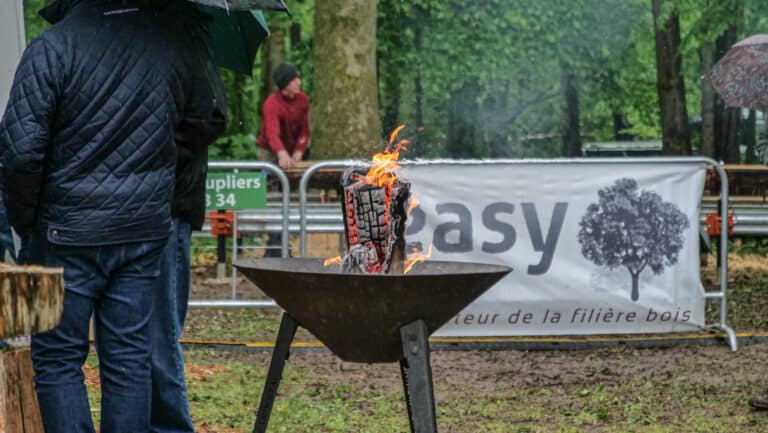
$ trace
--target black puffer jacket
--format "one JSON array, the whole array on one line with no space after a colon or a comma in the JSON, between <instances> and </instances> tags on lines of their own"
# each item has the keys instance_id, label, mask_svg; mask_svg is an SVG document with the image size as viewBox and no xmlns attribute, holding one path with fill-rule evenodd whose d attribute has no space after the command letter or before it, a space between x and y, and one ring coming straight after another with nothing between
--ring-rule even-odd
<instances>
[{"instance_id":1,"label":"black puffer jacket","mask_svg":"<svg viewBox=\"0 0 768 433\"><path fill-rule=\"evenodd\" d=\"M187 127L186 136L211 138L210 127L220 128L221 120L210 122L218 101L209 100L211 93L197 96L202 78L198 74L206 75L210 56L205 20L180 2L171 1L164 10L143 7L143 2L133 0L60 0L45 18L58 22L35 39L26 50L18 68L5 114L0 125L0 148L9 221L22 236L32 230L44 231L51 242L72 245L98 245L166 238L168 234L177 156L173 131ZM199 146L202 140L191 140L192 146Z\"/></svg>"}]
</instances>

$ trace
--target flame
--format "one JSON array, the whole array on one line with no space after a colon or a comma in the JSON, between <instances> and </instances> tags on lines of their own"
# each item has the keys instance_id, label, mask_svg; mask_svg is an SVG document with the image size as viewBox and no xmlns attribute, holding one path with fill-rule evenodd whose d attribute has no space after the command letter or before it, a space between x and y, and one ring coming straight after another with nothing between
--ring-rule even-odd
<instances>
[{"instance_id":1,"label":"flame","mask_svg":"<svg viewBox=\"0 0 768 433\"><path fill-rule=\"evenodd\" d=\"M415 264L423 262L430 258L432 254L432 245L430 245L427 253L422 253L415 249L411 252L413 253L409 255L411 257L404 261L404 274L409 272Z\"/></svg>"},{"instance_id":2,"label":"flame","mask_svg":"<svg viewBox=\"0 0 768 433\"><path fill-rule=\"evenodd\" d=\"M403 124L395 128L390 135L389 144L391 145L394 141L401 130L405 128L405 125Z\"/></svg>"},{"instance_id":3,"label":"flame","mask_svg":"<svg viewBox=\"0 0 768 433\"><path fill-rule=\"evenodd\" d=\"M341 256L338 256L324 260L323 264L325 267L329 266L333 264L340 265L342 264L342 260Z\"/></svg>"},{"instance_id":4,"label":"flame","mask_svg":"<svg viewBox=\"0 0 768 433\"><path fill-rule=\"evenodd\" d=\"M397 178L396 170L401 167L397 162L400 152L407 150L406 145L411 142L406 139L402 139L394 144L400 131L406 126L400 124L390 135L388 145L383 152L374 154L372 158L372 164L365 177L367 183L385 189L385 211L388 212L390 204L392 188Z\"/></svg>"},{"instance_id":5,"label":"flame","mask_svg":"<svg viewBox=\"0 0 768 433\"><path fill-rule=\"evenodd\" d=\"M420 203L420 201L415 197L411 197L406 213L409 218L412 212Z\"/></svg>"}]
</instances>

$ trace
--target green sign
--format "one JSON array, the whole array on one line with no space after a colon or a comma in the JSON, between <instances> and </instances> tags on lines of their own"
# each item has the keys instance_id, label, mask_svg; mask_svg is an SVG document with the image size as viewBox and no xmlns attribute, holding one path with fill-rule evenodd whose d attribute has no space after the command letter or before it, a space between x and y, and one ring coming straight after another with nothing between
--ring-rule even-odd
<instances>
[{"instance_id":1,"label":"green sign","mask_svg":"<svg viewBox=\"0 0 768 433\"><path fill-rule=\"evenodd\" d=\"M206 180L206 210L227 209L253 209L266 207L266 178L264 172L210 172Z\"/></svg>"}]
</instances>

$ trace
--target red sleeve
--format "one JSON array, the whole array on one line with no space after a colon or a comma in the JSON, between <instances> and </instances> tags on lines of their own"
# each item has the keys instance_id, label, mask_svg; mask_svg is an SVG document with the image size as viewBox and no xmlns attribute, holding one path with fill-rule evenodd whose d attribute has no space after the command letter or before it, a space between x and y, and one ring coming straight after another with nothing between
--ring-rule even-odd
<instances>
[{"instance_id":1,"label":"red sleeve","mask_svg":"<svg viewBox=\"0 0 768 433\"><path fill-rule=\"evenodd\" d=\"M301 152L303 154L305 153L309 143L310 135L309 110L309 100L307 96L304 96L305 100L302 116L301 123L301 131L298 138L296 145L295 151Z\"/></svg>"},{"instance_id":2,"label":"red sleeve","mask_svg":"<svg viewBox=\"0 0 768 433\"><path fill-rule=\"evenodd\" d=\"M262 114L263 120L262 118L264 132L266 139L266 144L275 154L286 149L280 137L280 123L279 119L280 109L279 105L272 98L268 98L263 107Z\"/></svg>"}]
</instances>

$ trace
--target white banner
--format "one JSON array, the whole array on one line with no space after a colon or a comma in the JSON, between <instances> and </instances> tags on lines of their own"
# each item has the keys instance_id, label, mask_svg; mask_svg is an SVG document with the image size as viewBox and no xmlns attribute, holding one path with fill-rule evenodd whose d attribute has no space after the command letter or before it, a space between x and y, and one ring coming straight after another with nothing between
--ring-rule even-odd
<instances>
[{"instance_id":1,"label":"white banner","mask_svg":"<svg viewBox=\"0 0 768 433\"><path fill-rule=\"evenodd\" d=\"M17 65L25 46L24 35L23 6L22 0L2 0L0 3L0 59L3 59L0 63L0 117L1 117L5 107Z\"/></svg>"},{"instance_id":2,"label":"white banner","mask_svg":"<svg viewBox=\"0 0 768 433\"><path fill-rule=\"evenodd\" d=\"M690 331L704 325L704 291L700 280L698 218L706 167L703 163L624 164L531 162L523 164L458 164L405 166L400 175L412 183L412 195L421 202L411 216L406 238L408 245L433 246L432 260L479 262L511 266L512 272L438 331L438 336L480 336L609 334Z\"/></svg>"}]
</instances>

